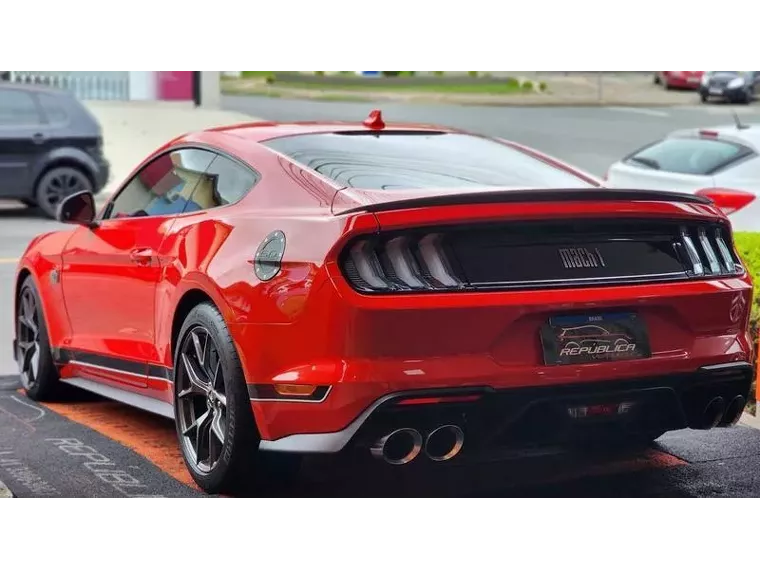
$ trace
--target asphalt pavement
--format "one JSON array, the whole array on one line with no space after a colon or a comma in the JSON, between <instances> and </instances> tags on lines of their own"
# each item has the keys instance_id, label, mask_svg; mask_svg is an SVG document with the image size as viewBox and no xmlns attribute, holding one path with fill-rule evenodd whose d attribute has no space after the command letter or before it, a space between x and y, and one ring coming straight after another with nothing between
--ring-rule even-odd
<instances>
[{"instance_id":1,"label":"asphalt pavement","mask_svg":"<svg viewBox=\"0 0 760 569\"><path fill-rule=\"evenodd\" d=\"M19 393L11 351L13 278L17 259L34 235L62 227L14 204L0 202L0 477L17 496L126 496L133 495L180 496L200 495L181 464L172 423L115 403L77 393L72 400L46 406L35 404ZM375 463L359 476L354 473L361 465L340 466L325 459L308 461L302 480L290 495L638 496L760 496L760 478L755 475L760 464L760 431L746 426L703 432L686 431L668 434L645 452L612 456L555 456L520 461L519 468L511 461L441 469L434 477L409 475L401 470L377 471ZM760 104L746 108L721 106L680 108L524 108L433 106L382 104L385 121L408 121L441 124L522 142L599 175L603 175L610 164L632 150L676 128L710 126L732 122L732 108L747 122L756 122ZM225 97L225 108L271 120L361 120L378 104L290 100L260 97Z\"/></svg>"}]
</instances>

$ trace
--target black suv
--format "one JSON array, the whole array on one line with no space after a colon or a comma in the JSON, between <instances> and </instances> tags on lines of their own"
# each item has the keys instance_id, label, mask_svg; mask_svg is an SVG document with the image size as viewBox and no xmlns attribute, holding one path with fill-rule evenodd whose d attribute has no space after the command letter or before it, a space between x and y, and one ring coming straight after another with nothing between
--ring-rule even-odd
<instances>
[{"instance_id":1,"label":"black suv","mask_svg":"<svg viewBox=\"0 0 760 569\"><path fill-rule=\"evenodd\" d=\"M103 189L109 178L109 164L103 155L103 141L101 127L93 115L70 93L39 86L0 82L0 199L12 199L19 200L31 207L38 206L48 217L55 218L57 206L65 196L86 189L95 193Z\"/></svg>"}]
</instances>

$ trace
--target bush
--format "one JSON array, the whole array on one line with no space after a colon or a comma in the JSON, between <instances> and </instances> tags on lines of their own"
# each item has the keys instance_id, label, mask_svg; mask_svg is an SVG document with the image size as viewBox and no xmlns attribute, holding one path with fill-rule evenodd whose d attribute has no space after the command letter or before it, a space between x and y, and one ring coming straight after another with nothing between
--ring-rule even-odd
<instances>
[{"instance_id":1,"label":"bush","mask_svg":"<svg viewBox=\"0 0 760 569\"><path fill-rule=\"evenodd\" d=\"M760 233L736 232L734 238L736 248L745 266L752 277L754 286L754 295L751 309L750 324L750 329L753 342L757 347L760 334L760 299L758 293L758 288L760 285ZM754 404L755 399L756 385L754 381L749 396L750 404Z\"/></svg>"},{"instance_id":2,"label":"bush","mask_svg":"<svg viewBox=\"0 0 760 569\"><path fill-rule=\"evenodd\" d=\"M393 77L398 76L403 72L399 71L382 71L382 75L388 77Z\"/></svg>"},{"instance_id":3,"label":"bush","mask_svg":"<svg viewBox=\"0 0 760 569\"><path fill-rule=\"evenodd\" d=\"M539 84L539 89L541 92L545 92L548 88L548 86L546 82L542 81Z\"/></svg>"},{"instance_id":4,"label":"bush","mask_svg":"<svg viewBox=\"0 0 760 569\"><path fill-rule=\"evenodd\" d=\"M469 76L474 78L478 76L478 71L468 71L468 74Z\"/></svg>"},{"instance_id":5,"label":"bush","mask_svg":"<svg viewBox=\"0 0 760 569\"><path fill-rule=\"evenodd\" d=\"M440 77L444 75L444 71L433 71L433 75L436 76Z\"/></svg>"},{"instance_id":6,"label":"bush","mask_svg":"<svg viewBox=\"0 0 760 569\"><path fill-rule=\"evenodd\" d=\"M265 77L265 82L270 85L276 82L276 77L274 74L270 74Z\"/></svg>"},{"instance_id":7,"label":"bush","mask_svg":"<svg viewBox=\"0 0 760 569\"><path fill-rule=\"evenodd\" d=\"M317 76L323 76L325 75L325 71L316 71L313 73Z\"/></svg>"},{"instance_id":8,"label":"bush","mask_svg":"<svg viewBox=\"0 0 760 569\"><path fill-rule=\"evenodd\" d=\"M518 79L512 77L508 77L504 80L506 85L511 87L515 87L515 88L520 86L520 83Z\"/></svg>"},{"instance_id":9,"label":"bush","mask_svg":"<svg viewBox=\"0 0 760 569\"><path fill-rule=\"evenodd\" d=\"M534 89L534 83L529 80L525 80L521 85L522 90L527 91L533 91Z\"/></svg>"}]
</instances>

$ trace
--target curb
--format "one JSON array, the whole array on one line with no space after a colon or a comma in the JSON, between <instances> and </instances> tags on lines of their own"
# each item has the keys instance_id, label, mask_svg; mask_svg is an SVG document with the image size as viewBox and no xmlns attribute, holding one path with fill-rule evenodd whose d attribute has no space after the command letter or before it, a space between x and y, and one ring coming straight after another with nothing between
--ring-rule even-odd
<instances>
[{"instance_id":1,"label":"curb","mask_svg":"<svg viewBox=\"0 0 760 569\"><path fill-rule=\"evenodd\" d=\"M636 108L641 107L660 107L664 108L681 107L699 107L698 98L693 101L657 100L644 100L634 101L623 99L563 99L535 100L528 101L516 99L482 100L454 99L443 97L410 96L402 98L373 93L337 92L327 92L309 91L302 93L298 93L282 91L240 92L232 90L221 93L225 96L276 98L296 100L317 100L356 102L385 102L411 104L501 107L583 107L594 108L615 106Z\"/></svg>"},{"instance_id":2,"label":"curb","mask_svg":"<svg viewBox=\"0 0 760 569\"><path fill-rule=\"evenodd\" d=\"M0 480L0 498L13 498L15 497L8 487Z\"/></svg>"}]
</instances>

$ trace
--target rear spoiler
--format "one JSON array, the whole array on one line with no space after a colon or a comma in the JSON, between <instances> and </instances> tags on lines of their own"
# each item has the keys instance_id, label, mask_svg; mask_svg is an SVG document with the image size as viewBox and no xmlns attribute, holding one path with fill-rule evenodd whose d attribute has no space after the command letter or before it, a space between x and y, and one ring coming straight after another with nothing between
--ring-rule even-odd
<instances>
[{"instance_id":1,"label":"rear spoiler","mask_svg":"<svg viewBox=\"0 0 760 569\"><path fill-rule=\"evenodd\" d=\"M585 201L652 201L676 203L689 203L709 205L713 203L710 199L698 195L676 192L649 190L634 190L598 188L588 189L526 189L473 192L406 199L395 201L367 204L344 210L340 214L363 212L377 212L436 206L500 203L572 202Z\"/></svg>"}]
</instances>

